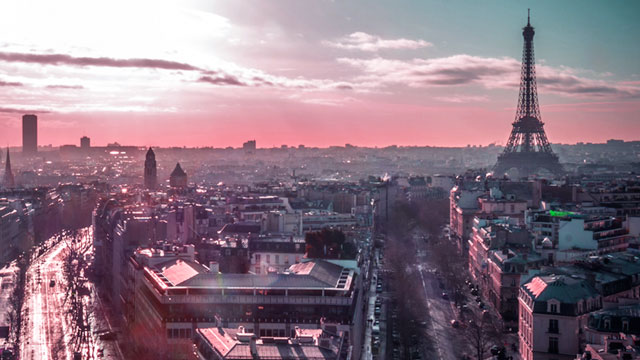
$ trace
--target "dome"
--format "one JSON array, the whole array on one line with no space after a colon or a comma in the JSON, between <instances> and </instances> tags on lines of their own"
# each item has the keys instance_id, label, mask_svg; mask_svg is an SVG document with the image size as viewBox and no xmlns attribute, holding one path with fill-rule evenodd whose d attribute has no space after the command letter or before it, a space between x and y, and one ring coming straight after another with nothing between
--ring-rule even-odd
<instances>
[{"instance_id":1,"label":"dome","mask_svg":"<svg viewBox=\"0 0 640 360\"><path fill-rule=\"evenodd\" d=\"M545 237L542 242L543 249L544 248L552 248L553 246L552 240L548 237Z\"/></svg>"}]
</instances>

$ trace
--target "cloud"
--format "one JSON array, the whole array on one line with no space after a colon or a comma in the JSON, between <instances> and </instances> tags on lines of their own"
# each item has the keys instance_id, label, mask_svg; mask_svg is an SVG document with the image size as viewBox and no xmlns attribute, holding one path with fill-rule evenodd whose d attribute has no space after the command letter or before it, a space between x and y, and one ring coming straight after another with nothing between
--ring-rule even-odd
<instances>
[{"instance_id":1,"label":"cloud","mask_svg":"<svg viewBox=\"0 0 640 360\"><path fill-rule=\"evenodd\" d=\"M256 69L244 68L240 66L232 66L228 69L219 69L215 70L205 69L186 63L157 59L142 58L122 59L103 57L76 57L65 54L37 54L0 52L0 61L10 62L31 63L43 65L61 66L65 65L81 67L90 66L125 68L142 68L176 70L181 70L198 72L201 76L197 78L195 82L206 83L221 86L235 86L272 87L307 90L326 90L330 89L349 90L354 89L353 85L345 82L336 82L331 80L307 79L301 77L291 78L271 75ZM66 85L54 84L45 86L50 89L83 89L82 85ZM0 82L0 86L20 86L22 83Z\"/></svg>"},{"instance_id":2,"label":"cloud","mask_svg":"<svg viewBox=\"0 0 640 360\"><path fill-rule=\"evenodd\" d=\"M20 82L16 82L6 81L0 80L0 86L23 86L24 84Z\"/></svg>"},{"instance_id":3,"label":"cloud","mask_svg":"<svg viewBox=\"0 0 640 360\"><path fill-rule=\"evenodd\" d=\"M479 96L467 95L452 95L450 96L446 96L434 97L434 99L442 102L459 103L480 102L484 102L489 101L488 96L484 95Z\"/></svg>"},{"instance_id":4,"label":"cloud","mask_svg":"<svg viewBox=\"0 0 640 360\"><path fill-rule=\"evenodd\" d=\"M354 50L358 50L370 52L375 52L384 49L418 49L433 46L432 43L422 40L413 40L404 38L392 39L384 39L376 35L372 35L362 32L356 32L338 39L334 41L323 41L323 45L341 49Z\"/></svg>"},{"instance_id":5,"label":"cloud","mask_svg":"<svg viewBox=\"0 0 640 360\"><path fill-rule=\"evenodd\" d=\"M224 85L254 87L269 87L279 89L287 89L300 90L310 92L316 91L355 90L357 85L349 82L326 79L309 79L301 77L286 77L269 74L257 69L243 68L236 67L232 71L212 70L202 71L203 76L199 77L196 81L202 83L206 83L216 85Z\"/></svg>"},{"instance_id":6,"label":"cloud","mask_svg":"<svg viewBox=\"0 0 640 360\"><path fill-rule=\"evenodd\" d=\"M59 84L55 84L53 85L47 85L46 88L51 89L84 89L84 86L80 85L69 85Z\"/></svg>"},{"instance_id":7,"label":"cloud","mask_svg":"<svg viewBox=\"0 0 640 360\"><path fill-rule=\"evenodd\" d=\"M51 111L47 110L38 110L23 108L4 107L0 107L0 113L9 113L24 114L35 113L37 114L42 113L51 113Z\"/></svg>"},{"instance_id":8,"label":"cloud","mask_svg":"<svg viewBox=\"0 0 640 360\"><path fill-rule=\"evenodd\" d=\"M214 77L208 76L203 76L198 79L198 82L204 82L216 85L229 85L242 86L246 86L247 84L241 81L237 78L231 75L226 75L222 76L218 76Z\"/></svg>"},{"instance_id":9,"label":"cloud","mask_svg":"<svg viewBox=\"0 0 640 360\"><path fill-rule=\"evenodd\" d=\"M462 54L448 57L425 59L397 60L378 57L370 59L342 58L336 59L340 63L347 64L361 70L364 74L356 78L357 81L373 83L380 87L395 85L401 85L418 88L445 86L460 86L479 85L488 89L501 88L513 89L519 86L521 65L519 61L510 57L492 58ZM640 97L640 87L622 82L596 80L578 76L576 70L564 67L553 67L545 65L537 65L537 77L538 89L542 92L548 92L573 97L626 97L633 98Z\"/></svg>"},{"instance_id":10,"label":"cloud","mask_svg":"<svg viewBox=\"0 0 640 360\"><path fill-rule=\"evenodd\" d=\"M198 67L185 63L159 59L138 58L126 59L120 59L105 57L76 57L65 54L38 54L28 53L0 52L0 61L12 62L35 63L45 65L91 66L114 67L120 67L125 68L129 67L140 68L147 68L171 70L200 70Z\"/></svg>"}]
</instances>

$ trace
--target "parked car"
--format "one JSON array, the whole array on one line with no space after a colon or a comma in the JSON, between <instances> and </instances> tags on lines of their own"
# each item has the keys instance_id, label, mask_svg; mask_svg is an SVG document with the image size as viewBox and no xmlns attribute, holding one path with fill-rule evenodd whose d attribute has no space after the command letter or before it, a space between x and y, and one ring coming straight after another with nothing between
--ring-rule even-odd
<instances>
[{"instance_id":1,"label":"parked car","mask_svg":"<svg viewBox=\"0 0 640 360\"><path fill-rule=\"evenodd\" d=\"M450 323L453 328L458 328L460 324L458 320L451 320Z\"/></svg>"},{"instance_id":2,"label":"parked car","mask_svg":"<svg viewBox=\"0 0 640 360\"><path fill-rule=\"evenodd\" d=\"M448 294L445 292L442 293L442 298L448 300L449 298Z\"/></svg>"}]
</instances>

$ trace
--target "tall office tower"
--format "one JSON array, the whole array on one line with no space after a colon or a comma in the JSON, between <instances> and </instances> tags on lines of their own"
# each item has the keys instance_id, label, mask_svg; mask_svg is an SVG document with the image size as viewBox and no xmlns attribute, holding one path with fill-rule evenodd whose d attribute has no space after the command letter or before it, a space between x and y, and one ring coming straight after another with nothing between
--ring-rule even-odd
<instances>
[{"instance_id":1,"label":"tall office tower","mask_svg":"<svg viewBox=\"0 0 640 360\"><path fill-rule=\"evenodd\" d=\"M544 123L541 120L537 91L534 54L533 45L534 29L531 25L528 16L528 23L523 29L524 44L519 97L516 115L511 134L503 153L499 155L498 160L494 168L494 174L501 175L515 168L518 172L518 176L523 177L539 173L542 169L557 175L563 172L557 156L552 150L543 127Z\"/></svg>"},{"instance_id":2,"label":"tall office tower","mask_svg":"<svg viewBox=\"0 0 640 360\"><path fill-rule=\"evenodd\" d=\"M22 117L23 142L23 146L22 151L26 154L33 154L37 153L37 115L27 114Z\"/></svg>"},{"instance_id":3,"label":"tall office tower","mask_svg":"<svg viewBox=\"0 0 640 360\"><path fill-rule=\"evenodd\" d=\"M15 187L15 183L14 178L11 167L10 159L9 148L7 148L5 170L2 183L3 187L7 188L11 188Z\"/></svg>"},{"instance_id":4,"label":"tall office tower","mask_svg":"<svg viewBox=\"0 0 640 360\"><path fill-rule=\"evenodd\" d=\"M86 136L82 136L80 140L81 149L86 150L90 148L90 138Z\"/></svg>"},{"instance_id":5,"label":"tall office tower","mask_svg":"<svg viewBox=\"0 0 640 360\"><path fill-rule=\"evenodd\" d=\"M157 169L156 165L155 154L150 147L146 155L144 173L144 184L146 188L152 190L157 187Z\"/></svg>"}]
</instances>

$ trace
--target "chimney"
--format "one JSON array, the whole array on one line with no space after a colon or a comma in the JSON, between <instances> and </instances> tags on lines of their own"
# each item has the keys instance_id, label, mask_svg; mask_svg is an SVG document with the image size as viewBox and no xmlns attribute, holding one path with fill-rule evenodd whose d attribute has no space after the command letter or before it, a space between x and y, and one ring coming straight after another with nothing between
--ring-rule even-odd
<instances>
[{"instance_id":1,"label":"chimney","mask_svg":"<svg viewBox=\"0 0 640 360\"><path fill-rule=\"evenodd\" d=\"M218 262L214 261L210 261L209 264L209 271L212 273L219 273L219 266Z\"/></svg>"}]
</instances>

